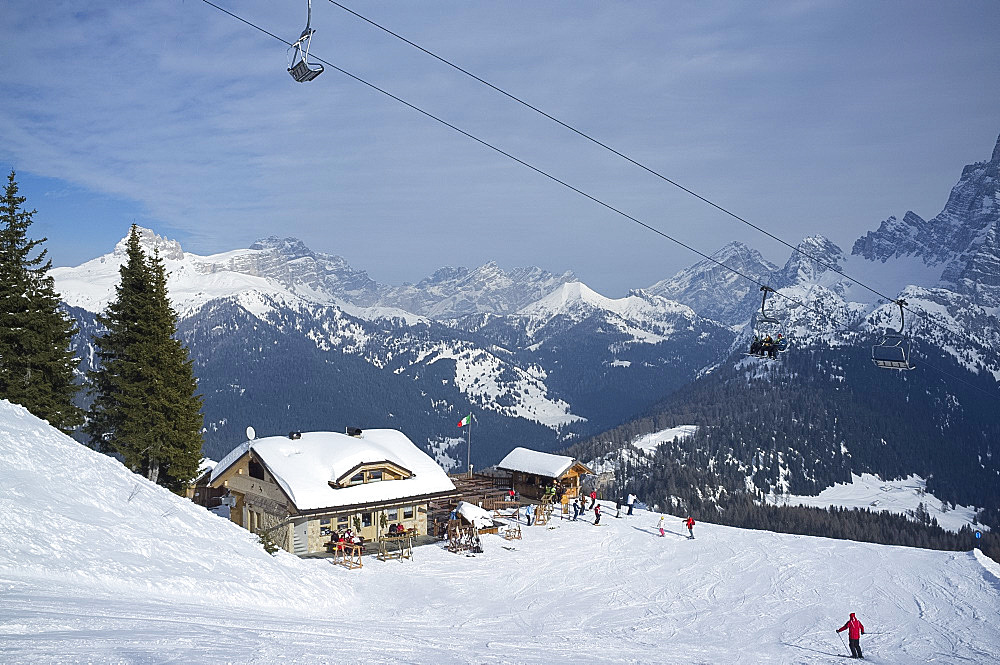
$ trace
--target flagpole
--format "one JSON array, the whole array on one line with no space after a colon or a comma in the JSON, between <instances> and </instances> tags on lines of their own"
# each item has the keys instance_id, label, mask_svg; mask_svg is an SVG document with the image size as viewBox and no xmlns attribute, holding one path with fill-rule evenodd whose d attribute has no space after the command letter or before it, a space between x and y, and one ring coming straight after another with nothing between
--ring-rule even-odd
<instances>
[{"instance_id":1,"label":"flagpole","mask_svg":"<svg viewBox=\"0 0 1000 665\"><path fill-rule=\"evenodd\" d=\"M471 438L472 420L470 412L469 423L468 439L467 450L467 462L468 472L469 478L472 478L471 453Z\"/></svg>"}]
</instances>

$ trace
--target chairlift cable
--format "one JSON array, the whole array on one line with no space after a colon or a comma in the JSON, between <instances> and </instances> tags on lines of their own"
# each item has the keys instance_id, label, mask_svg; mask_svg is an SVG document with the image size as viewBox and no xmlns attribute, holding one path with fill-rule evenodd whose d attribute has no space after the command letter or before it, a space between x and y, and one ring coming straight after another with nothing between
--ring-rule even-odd
<instances>
[{"instance_id":1,"label":"chairlift cable","mask_svg":"<svg viewBox=\"0 0 1000 665\"><path fill-rule=\"evenodd\" d=\"M565 122L534 105L441 56L347 7L335 0L327 1L351 14L460 72L591 142L718 210L762 233L828 269L840 272L836 267L787 242L786 241L698 193L585 132ZM884 299L888 297L860 282L847 277L852 281Z\"/></svg>"},{"instance_id":2,"label":"chairlift cable","mask_svg":"<svg viewBox=\"0 0 1000 665\"><path fill-rule=\"evenodd\" d=\"M714 263L728 271L760 287L772 288L753 277L733 268L713 257L608 203L486 141L392 93L318 56L313 55L315 60L429 118L492 150L595 203L672 242ZM232 12L221 7L210 0L202 0L202 2L291 47L289 42L277 35ZM797 306L802 306L816 313L824 320L835 321L830 315L816 307L805 303L779 291L771 289L772 293ZM952 377L988 395L1000 400L1000 395L991 393L958 377ZM825 334L851 330L853 326L846 328L835 329ZM952 375L937 369L948 377ZM882 296L891 302L896 300ZM947 327L935 324L939 327L947 329ZM933 365L925 365L934 369Z\"/></svg>"},{"instance_id":3,"label":"chairlift cable","mask_svg":"<svg viewBox=\"0 0 1000 665\"><path fill-rule=\"evenodd\" d=\"M362 20L463 74L550 120L555 123L604 149L738 221L767 236L826 269L835 271L853 283L890 302L895 302L895 298L890 297L823 260L776 235L708 198L685 186L598 139L504 89L369 18L334 0L327 0L333 5ZM936 325L964 338L963 333L937 323ZM916 316L929 320L925 313L906 307Z\"/></svg>"}]
</instances>

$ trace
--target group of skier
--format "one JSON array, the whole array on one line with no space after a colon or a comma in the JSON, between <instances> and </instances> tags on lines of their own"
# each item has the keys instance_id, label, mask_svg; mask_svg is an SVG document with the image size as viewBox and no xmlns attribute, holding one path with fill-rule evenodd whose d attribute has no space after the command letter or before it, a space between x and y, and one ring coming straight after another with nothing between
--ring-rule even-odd
<instances>
[{"instance_id":1,"label":"group of skier","mask_svg":"<svg viewBox=\"0 0 1000 665\"><path fill-rule=\"evenodd\" d=\"M770 334L767 334L762 338L756 335L752 339L750 347L750 354L761 357L765 357L775 359L777 352L785 350L786 342L781 333L777 333L777 339L772 338Z\"/></svg>"},{"instance_id":2,"label":"group of skier","mask_svg":"<svg viewBox=\"0 0 1000 665\"><path fill-rule=\"evenodd\" d=\"M689 532L689 539L694 539L693 530L695 523L694 518L690 516L682 520L682 522ZM665 522L665 516L661 514L657 527L659 531L659 536L664 537L666 533L664 524Z\"/></svg>"},{"instance_id":3,"label":"group of skier","mask_svg":"<svg viewBox=\"0 0 1000 665\"><path fill-rule=\"evenodd\" d=\"M581 494L581 497L575 498L571 504L573 512L572 520L575 521L588 510L587 501L589 495ZM589 509L595 510L595 524L599 523L600 513L600 507L597 501L597 496L596 491L592 491L589 496L591 503Z\"/></svg>"}]
</instances>

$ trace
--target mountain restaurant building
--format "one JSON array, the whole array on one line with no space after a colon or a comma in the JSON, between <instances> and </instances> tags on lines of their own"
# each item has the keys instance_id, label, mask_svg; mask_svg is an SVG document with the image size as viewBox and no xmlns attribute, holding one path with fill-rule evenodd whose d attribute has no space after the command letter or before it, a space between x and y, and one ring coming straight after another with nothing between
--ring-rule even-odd
<instances>
[{"instance_id":1,"label":"mountain restaurant building","mask_svg":"<svg viewBox=\"0 0 1000 665\"><path fill-rule=\"evenodd\" d=\"M231 452L213 469L209 487L227 489L231 520L253 532L267 532L276 543L288 551L298 555L324 551L332 533L350 529L367 540L376 540L394 524L401 524L418 535L427 534L427 510L429 501L455 495L455 486L442 469L401 432L389 429L351 430L351 435L332 432L291 432L288 437L269 437L246 441Z\"/></svg>"},{"instance_id":2,"label":"mountain restaurant building","mask_svg":"<svg viewBox=\"0 0 1000 665\"><path fill-rule=\"evenodd\" d=\"M580 494L583 477L594 473L587 466L571 457L536 451L521 447L513 449L497 466L498 469L510 471L512 475L512 488L524 497L541 500L547 488L555 483L563 490L562 495L566 500L571 500Z\"/></svg>"}]
</instances>

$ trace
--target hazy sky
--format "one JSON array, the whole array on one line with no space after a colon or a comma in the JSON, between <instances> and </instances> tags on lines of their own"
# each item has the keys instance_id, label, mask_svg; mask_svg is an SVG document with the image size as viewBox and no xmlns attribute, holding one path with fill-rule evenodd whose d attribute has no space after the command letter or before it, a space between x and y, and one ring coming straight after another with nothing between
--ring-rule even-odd
<instances>
[{"instance_id":1,"label":"hazy sky","mask_svg":"<svg viewBox=\"0 0 1000 665\"><path fill-rule=\"evenodd\" d=\"M187 251L204 254L242 247L269 235L298 237L315 250L341 255L382 283L415 282L443 265L537 265L551 271L573 270L590 286L611 297L655 283L699 257L332 69L309 84L296 84L286 72L286 46L200 1L123 3L4 0L0 23L0 169L15 169L28 206L38 209L32 234L45 237L55 265L74 265L109 251L133 221L179 241ZM989 158L1000 129L1000 2L584 2L361 2L343 4L492 82L791 242L821 232L849 251L855 238L909 208L928 219L939 212L965 164ZM736 238L783 264L789 250L325 1L313 0L314 53L707 253ZM304 28L306 0L213 0L288 41Z\"/></svg>"}]
</instances>

